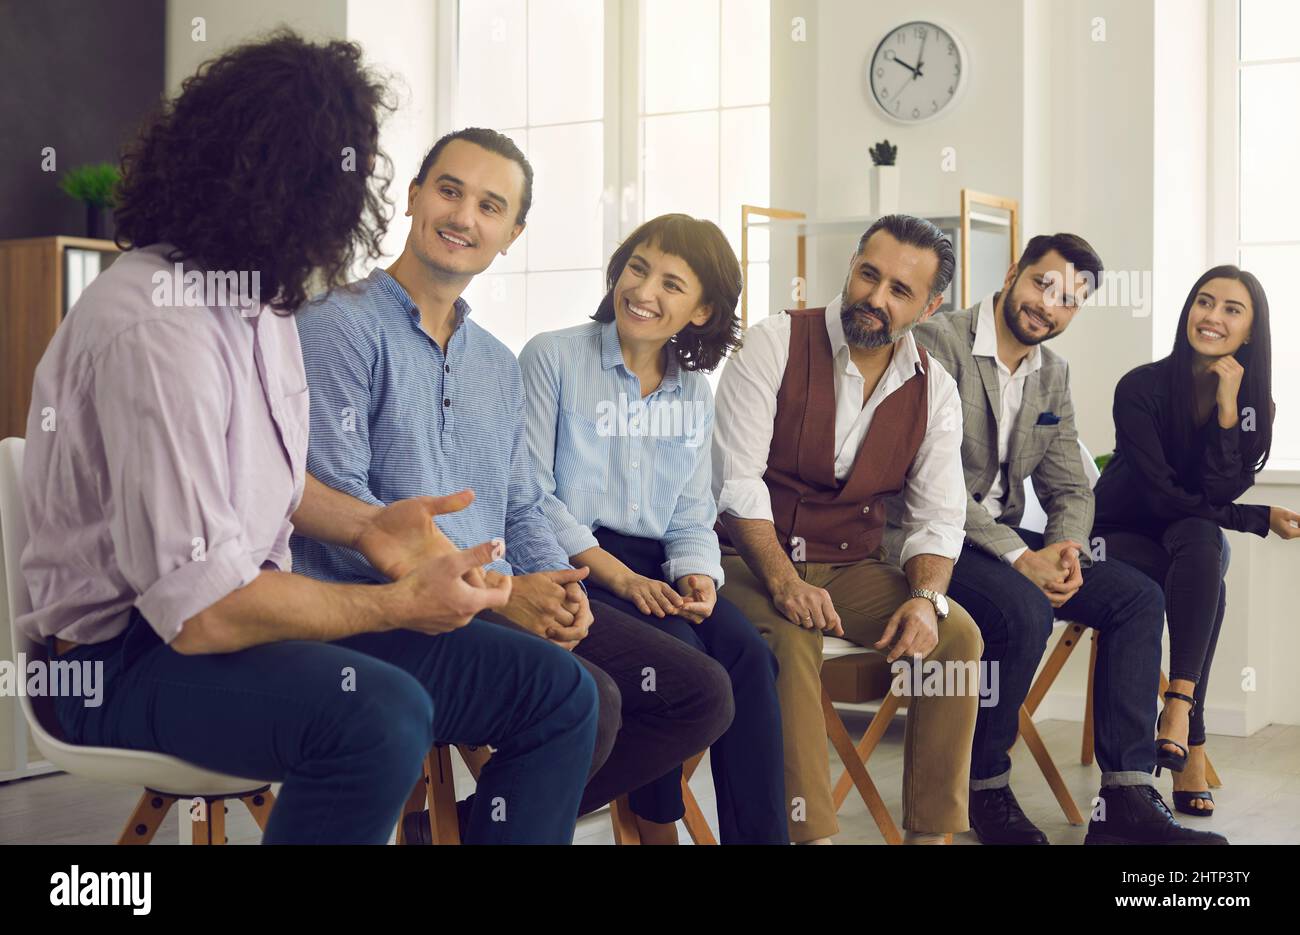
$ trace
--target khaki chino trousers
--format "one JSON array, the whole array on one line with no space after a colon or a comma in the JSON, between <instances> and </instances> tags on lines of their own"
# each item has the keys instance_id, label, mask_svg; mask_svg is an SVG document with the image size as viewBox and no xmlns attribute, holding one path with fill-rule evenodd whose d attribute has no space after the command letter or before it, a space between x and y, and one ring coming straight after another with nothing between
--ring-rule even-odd
<instances>
[{"instance_id":1,"label":"khaki chino trousers","mask_svg":"<svg viewBox=\"0 0 1300 935\"><path fill-rule=\"evenodd\" d=\"M822 632L792 624L775 607L766 588L738 555L723 555L726 586L719 592L739 607L766 639L780 665L778 684L784 742L785 780L791 841L800 842L833 835L839 831L830 786L828 745L821 699ZM978 687L966 683L963 691L910 697L905 735L903 789L903 828L918 833L954 833L968 830L968 791L972 741L979 701ZM846 639L869 648L880 639L891 616L909 597L910 588L903 570L883 560L883 549L863 561L849 564L794 563L801 579L828 592L841 619ZM939 623L939 641L924 662L961 663L969 673L977 670L983 644L976 624L965 610L949 599L950 615Z\"/></svg>"}]
</instances>

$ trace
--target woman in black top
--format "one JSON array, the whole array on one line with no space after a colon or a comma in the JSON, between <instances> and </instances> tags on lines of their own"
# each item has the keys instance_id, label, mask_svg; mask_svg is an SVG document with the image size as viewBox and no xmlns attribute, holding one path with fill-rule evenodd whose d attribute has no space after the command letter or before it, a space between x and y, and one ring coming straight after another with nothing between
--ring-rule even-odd
<instances>
[{"instance_id":1,"label":"woman in black top","mask_svg":"<svg viewBox=\"0 0 1300 935\"><path fill-rule=\"evenodd\" d=\"M1285 540L1300 537L1300 514L1282 508L1233 502L1253 486L1255 475L1266 463L1272 439L1271 350L1267 299L1256 277L1233 266L1218 266L1203 274L1188 295L1179 320L1173 351L1167 358L1131 370L1117 385L1113 407L1117 450L1097 483L1094 535L1102 538L1107 556L1135 566L1164 586L1170 642L1170 681L1156 742L1157 764L1175 771L1175 808L1190 815L1208 815L1214 810L1205 775L1203 707L1209 671L1225 609L1225 578L1229 554L1224 528L1266 537L1270 529Z\"/></svg>"}]
</instances>

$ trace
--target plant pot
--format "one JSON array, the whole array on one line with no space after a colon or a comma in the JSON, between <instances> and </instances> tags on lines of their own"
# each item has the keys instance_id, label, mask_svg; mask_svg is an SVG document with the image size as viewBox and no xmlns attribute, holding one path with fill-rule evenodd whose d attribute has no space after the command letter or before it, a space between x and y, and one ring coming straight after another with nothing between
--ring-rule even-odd
<instances>
[{"instance_id":1,"label":"plant pot","mask_svg":"<svg viewBox=\"0 0 1300 935\"><path fill-rule=\"evenodd\" d=\"M870 198L872 215L877 217L897 213L899 209L900 181L900 170L897 165L891 166L872 166L870 177Z\"/></svg>"},{"instance_id":2,"label":"plant pot","mask_svg":"<svg viewBox=\"0 0 1300 935\"><path fill-rule=\"evenodd\" d=\"M86 237L92 239L107 239L109 235L109 230L111 223L111 210L106 206L97 205L91 202L84 202L86 215Z\"/></svg>"}]
</instances>

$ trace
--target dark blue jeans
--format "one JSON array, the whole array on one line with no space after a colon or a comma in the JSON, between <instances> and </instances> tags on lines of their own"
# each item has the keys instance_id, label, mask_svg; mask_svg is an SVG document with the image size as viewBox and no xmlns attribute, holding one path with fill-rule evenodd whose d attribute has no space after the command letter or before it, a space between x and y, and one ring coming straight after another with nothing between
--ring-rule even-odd
<instances>
[{"instance_id":1,"label":"dark blue jeans","mask_svg":"<svg viewBox=\"0 0 1300 935\"><path fill-rule=\"evenodd\" d=\"M994 788L1008 784L1011 765L1009 752L1018 735L1018 715L1051 633L1055 616L1097 630L1098 653L1094 679L1094 745L1103 785L1149 784L1154 764L1154 730L1159 682L1164 604L1162 591L1144 573L1112 558L1083 569L1083 585L1069 601L1056 611L1041 590L1011 565L968 542L955 566L949 593L972 615L984 639L983 661L997 664L998 704L979 709L974 738L971 773L972 789ZM1023 529L1016 530L1029 548L1042 549L1043 535Z\"/></svg>"},{"instance_id":2,"label":"dark blue jeans","mask_svg":"<svg viewBox=\"0 0 1300 935\"><path fill-rule=\"evenodd\" d=\"M1224 532L1212 521L1190 516L1170 523L1163 531L1094 530L1094 535L1103 537L1109 556L1121 559L1144 573L1164 589L1170 646L1170 679L1186 679L1196 683L1193 709L1190 715L1189 745L1202 745L1206 739L1204 709L1209 676L1226 608L1226 577L1232 552Z\"/></svg>"},{"instance_id":3,"label":"dark blue jeans","mask_svg":"<svg viewBox=\"0 0 1300 935\"><path fill-rule=\"evenodd\" d=\"M164 752L210 770L283 783L264 836L264 843L386 843L421 770L421 761L435 742L491 745L498 750L482 771L466 843L571 843L580 798L593 755L598 700L593 680L570 653L530 636L477 620L454 632L431 636L405 630L360 635L335 642L282 641L227 654L183 655L167 647L137 612L126 631L111 641L77 647L59 658L104 660L104 702L97 708L84 707L80 698L58 698L56 712L71 742Z\"/></svg>"},{"instance_id":4,"label":"dark blue jeans","mask_svg":"<svg viewBox=\"0 0 1300 935\"><path fill-rule=\"evenodd\" d=\"M735 606L720 596L711 615L698 625L676 616L661 618L643 614L632 604L604 590L591 587L591 600L610 605L706 654L724 666L730 678L735 714L730 727L710 746L710 764L716 790L721 844L789 844L786 813L780 707L775 685L777 661L758 631ZM629 793L629 805L638 816L656 822L676 821L684 814L680 785L682 773L680 765L657 780ZM655 540L620 535L604 528L595 530L600 545L642 576L662 579L663 546Z\"/></svg>"}]
</instances>

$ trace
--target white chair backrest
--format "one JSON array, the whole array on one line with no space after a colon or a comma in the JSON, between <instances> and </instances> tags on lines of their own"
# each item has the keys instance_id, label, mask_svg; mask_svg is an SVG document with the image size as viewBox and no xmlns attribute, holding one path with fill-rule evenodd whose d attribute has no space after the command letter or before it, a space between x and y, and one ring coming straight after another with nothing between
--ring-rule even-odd
<instances>
[{"instance_id":1,"label":"white chair backrest","mask_svg":"<svg viewBox=\"0 0 1300 935\"><path fill-rule=\"evenodd\" d=\"M1025 505L1020 527L1032 531L1041 533L1045 529L1047 518L1034 490L1031 476L1025 476L1024 487ZM1079 446L1085 473L1088 478L1090 487L1094 487L1100 475L1094 459L1084 442L1079 438Z\"/></svg>"},{"instance_id":2,"label":"white chair backrest","mask_svg":"<svg viewBox=\"0 0 1300 935\"><path fill-rule=\"evenodd\" d=\"M25 440L13 437L0 440L0 555L2 563L5 605L14 661L21 652L29 660L46 660L46 650L44 645L30 639L18 629L17 619L32 610L29 591L20 567L21 558L28 539L28 533L24 508L22 475ZM42 724L32 706L32 699L24 693L18 699L29 727L35 734L48 735L50 725ZM41 718L54 716L48 705L41 705ZM56 737L62 733L55 726Z\"/></svg>"}]
</instances>

